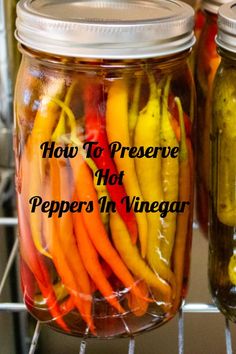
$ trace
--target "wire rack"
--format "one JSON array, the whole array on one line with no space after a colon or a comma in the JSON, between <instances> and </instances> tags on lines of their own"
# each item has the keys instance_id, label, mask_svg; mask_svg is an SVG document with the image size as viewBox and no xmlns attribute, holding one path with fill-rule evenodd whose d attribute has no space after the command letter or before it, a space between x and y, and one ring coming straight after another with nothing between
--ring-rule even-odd
<instances>
[{"instance_id":1,"label":"wire rack","mask_svg":"<svg viewBox=\"0 0 236 354\"><path fill-rule=\"evenodd\" d=\"M197 303L186 303L183 307L179 312L178 317L178 354L185 354L184 347L184 315L187 313L219 313L219 311L213 304ZM5 286L11 269L16 259L18 252L18 239L16 238L10 253L7 261L5 267L2 277L0 280L0 297L2 293ZM12 313L19 312L26 312L26 306L22 303L0 302L0 312L8 312ZM34 333L32 337L28 354L33 354L35 353L43 324L37 321L35 328ZM233 354L231 332L228 320L226 318L225 323L225 342L226 354ZM17 218L0 218L0 226L13 226L17 227ZM131 336L129 342L127 350L128 354L135 354L135 338ZM80 345L79 354L86 354L87 341L86 336L81 340Z\"/></svg>"}]
</instances>

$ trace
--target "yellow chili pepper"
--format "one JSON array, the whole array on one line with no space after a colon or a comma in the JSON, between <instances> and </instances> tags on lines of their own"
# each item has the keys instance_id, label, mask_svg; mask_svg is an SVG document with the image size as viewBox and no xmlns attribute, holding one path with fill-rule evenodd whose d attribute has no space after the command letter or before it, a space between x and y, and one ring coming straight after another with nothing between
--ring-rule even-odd
<instances>
[{"instance_id":1,"label":"yellow chili pepper","mask_svg":"<svg viewBox=\"0 0 236 354\"><path fill-rule=\"evenodd\" d=\"M145 280L148 285L156 290L167 304L171 301L171 289L169 285L156 274L153 273L153 272L146 263L140 256L139 250L136 245L133 245L126 227L123 221L120 217L118 213L112 213L110 216L110 223L112 239L115 246L127 267L131 270L131 272L141 280Z\"/></svg>"},{"instance_id":2,"label":"yellow chili pepper","mask_svg":"<svg viewBox=\"0 0 236 354\"><path fill-rule=\"evenodd\" d=\"M113 82L108 93L106 116L106 127L109 143L119 141L122 146L131 146L129 132L128 98L128 85L125 79L119 79L114 81ZM134 160L126 156L122 159L116 154L114 158L118 171L119 172L124 171L125 175L124 180L124 184L128 197L139 197L141 202L143 199L136 174ZM145 213L137 213L136 215L138 226L140 243L141 245L141 253L143 258L145 257L147 248L147 218Z\"/></svg>"},{"instance_id":3,"label":"yellow chili pepper","mask_svg":"<svg viewBox=\"0 0 236 354\"><path fill-rule=\"evenodd\" d=\"M129 131L131 145L133 143L134 139L134 133L138 118L139 104L140 95L142 79L141 77L138 77L136 81L134 89L133 98L129 112L129 118L128 122L129 126Z\"/></svg>"},{"instance_id":4,"label":"yellow chili pepper","mask_svg":"<svg viewBox=\"0 0 236 354\"><path fill-rule=\"evenodd\" d=\"M178 185L179 165L179 161L178 157L175 158L169 157L162 159L161 168L161 177L163 189L164 196L164 200L171 202L178 200ZM171 124L171 116L168 109L168 101L171 77L168 77L167 81L165 85L162 106L161 129L161 147L170 147L171 149L179 146L175 133ZM162 220L162 231L161 250L161 254L163 259L167 265L170 265L171 258L175 235L176 229L176 219L177 221L176 213L168 213L166 217Z\"/></svg>"},{"instance_id":5,"label":"yellow chili pepper","mask_svg":"<svg viewBox=\"0 0 236 354\"><path fill-rule=\"evenodd\" d=\"M60 302L65 299L68 295L68 293L64 284L60 281L57 282L57 283L53 285L53 287L56 297L57 301ZM36 295L34 298L34 302L37 307L46 307L47 305L47 299L46 299L41 295Z\"/></svg>"},{"instance_id":6,"label":"yellow chili pepper","mask_svg":"<svg viewBox=\"0 0 236 354\"><path fill-rule=\"evenodd\" d=\"M150 94L148 102L144 109L140 112L135 132L135 146L144 146L145 149L149 146L160 146L160 133L161 111L161 88L156 86L155 78L149 72ZM144 199L150 202L163 200L163 193L161 181L162 180L161 157L158 156L156 159L152 159L144 157L141 159L136 159L135 164L140 187ZM173 289L175 289L175 278L173 273L166 264L162 261L160 250L161 236L161 220L160 216L152 213L147 214L148 224L147 255L147 260L153 271L172 285Z\"/></svg>"},{"instance_id":7,"label":"yellow chili pepper","mask_svg":"<svg viewBox=\"0 0 236 354\"><path fill-rule=\"evenodd\" d=\"M48 96L61 97L64 92L64 79L55 79L47 85L47 89L41 100L39 108L36 115L32 131L26 143L27 159L30 166L30 175L29 196L40 195L42 194L42 187L44 182L46 161L41 156L40 145L44 142L50 140L52 132L58 120L58 106L53 102L52 102ZM51 256L41 244L41 215L40 211L36 210L35 213L30 213L30 225L33 239L35 246L39 252L48 257L51 258Z\"/></svg>"},{"instance_id":8,"label":"yellow chili pepper","mask_svg":"<svg viewBox=\"0 0 236 354\"><path fill-rule=\"evenodd\" d=\"M228 266L228 274L230 282L234 285L236 285L236 254L233 254L230 258L230 260Z\"/></svg>"}]
</instances>

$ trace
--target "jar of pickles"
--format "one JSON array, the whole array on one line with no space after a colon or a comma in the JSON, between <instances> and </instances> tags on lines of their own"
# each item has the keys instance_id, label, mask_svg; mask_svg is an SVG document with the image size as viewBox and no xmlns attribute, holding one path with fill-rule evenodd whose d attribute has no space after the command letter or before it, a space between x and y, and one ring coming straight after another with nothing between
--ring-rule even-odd
<instances>
[{"instance_id":1,"label":"jar of pickles","mask_svg":"<svg viewBox=\"0 0 236 354\"><path fill-rule=\"evenodd\" d=\"M179 308L186 293L192 228L193 184L192 122L194 109L194 87L187 60L194 42L193 29L194 12L188 4L166 0L148 1L65 1L21 0L18 5L17 36L23 56L16 86L15 103L15 151L21 262L21 275L24 299L28 309L37 319L65 333L81 336L85 335L101 337L127 336L156 327L173 317Z\"/></svg>"},{"instance_id":2,"label":"jar of pickles","mask_svg":"<svg viewBox=\"0 0 236 354\"><path fill-rule=\"evenodd\" d=\"M221 6L219 13L219 17L218 21L219 31L217 37L218 50L221 57L221 63L215 78L213 93L213 112L211 134L211 203L210 236L209 269L210 284L212 295L219 309L231 320L236 321L236 240L236 158L235 154L236 146L236 132L235 123L236 101L236 2Z\"/></svg>"},{"instance_id":3,"label":"jar of pickles","mask_svg":"<svg viewBox=\"0 0 236 354\"><path fill-rule=\"evenodd\" d=\"M209 169L210 157L209 144L210 125L211 113L212 85L214 77L220 61L220 57L216 51L215 37L217 33L217 12L222 4L229 2L229 0L203 0L202 6L205 16L204 26L203 27L200 35L197 49L195 74L196 78L197 102L196 139L197 149L198 153L196 157L197 166L196 183L196 207L198 223L205 236L208 236L209 212Z\"/></svg>"}]
</instances>

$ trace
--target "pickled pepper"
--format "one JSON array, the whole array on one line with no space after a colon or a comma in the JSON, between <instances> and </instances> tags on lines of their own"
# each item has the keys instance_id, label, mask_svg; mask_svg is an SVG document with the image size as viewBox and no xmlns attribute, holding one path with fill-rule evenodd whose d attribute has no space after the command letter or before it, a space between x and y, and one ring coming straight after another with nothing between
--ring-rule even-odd
<instances>
[{"instance_id":1,"label":"pickled pepper","mask_svg":"<svg viewBox=\"0 0 236 354\"><path fill-rule=\"evenodd\" d=\"M101 156L96 158L95 162L98 169L102 169L105 174L105 169L108 170L110 175L117 175L118 172L113 160L110 156L109 151L109 146L106 129L105 106L101 84L88 84L85 89L84 97L85 101L85 120L86 140L97 144L94 147L100 147L104 150ZM125 205L120 202L126 196L126 192L124 186L119 184L111 184L108 182L106 186L110 196L111 200L115 201L117 210L126 224L130 234L133 243L135 244L137 240L138 232L136 219L133 211L127 212Z\"/></svg>"}]
</instances>

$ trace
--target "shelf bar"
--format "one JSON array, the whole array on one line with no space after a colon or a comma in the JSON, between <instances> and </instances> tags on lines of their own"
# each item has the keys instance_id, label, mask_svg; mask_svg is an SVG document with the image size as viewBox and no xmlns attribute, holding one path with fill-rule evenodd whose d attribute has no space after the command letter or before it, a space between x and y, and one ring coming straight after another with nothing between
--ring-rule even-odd
<instances>
[{"instance_id":1,"label":"shelf bar","mask_svg":"<svg viewBox=\"0 0 236 354\"><path fill-rule=\"evenodd\" d=\"M8 276L10 272L12 266L15 260L17 254L18 248L18 240L17 237L15 241L9 257L6 265L2 279L0 285L0 295L1 295L5 284Z\"/></svg>"},{"instance_id":2,"label":"shelf bar","mask_svg":"<svg viewBox=\"0 0 236 354\"><path fill-rule=\"evenodd\" d=\"M226 348L226 353L229 354L233 354L232 347L231 332L229 326L229 322L226 318L225 323L226 321L225 326L225 332Z\"/></svg>"},{"instance_id":3,"label":"shelf bar","mask_svg":"<svg viewBox=\"0 0 236 354\"><path fill-rule=\"evenodd\" d=\"M39 337L41 330L41 325L39 321L38 321L36 325L34 333L31 344L29 352L29 354L34 354L37 347Z\"/></svg>"},{"instance_id":4,"label":"shelf bar","mask_svg":"<svg viewBox=\"0 0 236 354\"><path fill-rule=\"evenodd\" d=\"M128 354L134 354L135 352L135 341L134 337L130 337L129 346L128 350Z\"/></svg>"},{"instance_id":5,"label":"shelf bar","mask_svg":"<svg viewBox=\"0 0 236 354\"><path fill-rule=\"evenodd\" d=\"M87 345L87 343L85 339L83 339L80 344L80 350L79 354L85 354Z\"/></svg>"},{"instance_id":6,"label":"shelf bar","mask_svg":"<svg viewBox=\"0 0 236 354\"><path fill-rule=\"evenodd\" d=\"M193 229L194 230L198 230L199 229L199 225L197 221L195 219L193 222L193 227L192 225Z\"/></svg>"},{"instance_id":7,"label":"shelf bar","mask_svg":"<svg viewBox=\"0 0 236 354\"><path fill-rule=\"evenodd\" d=\"M14 226L18 225L18 219L14 217L0 217L0 226Z\"/></svg>"},{"instance_id":8,"label":"shelf bar","mask_svg":"<svg viewBox=\"0 0 236 354\"><path fill-rule=\"evenodd\" d=\"M180 308L179 312L178 327L178 353L180 354L184 354L184 317L183 312Z\"/></svg>"},{"instance_id":9,"label":"shelf bar","mask_svg":"<svg viewBox=\"0 0 236 354\"><path fill-rule=\"evenodd\" d=\"M215 305L211 304L199 303L188 303L183 306L183 312L186 313L220 313L220 312Z\"/></svg>"},{"instance_id":10,"label":"shelf bar","mask_svg":"<svg viewBox=\"0 0 236 354\"><path fill-rule=\"evenodd\" d=\"M22 303L0 303L0 312L25 312L26 310L26 306Z\"/></svg>"},{"instance_id":11,"label":"shelf bar","mask_svg":"<svg viewBox=\"0 0 236 354\"><path fill-rule=\"evenodd\" d=\"M220 313L220 312L214 305L201 303L191 303L184 305L184 306L182 310L183 313ZM0 311L5 311L3 310L10 311L21 311L26 310L26 306L24 304L20 303L0 303Z\"/></svg>"}]
</instances>

